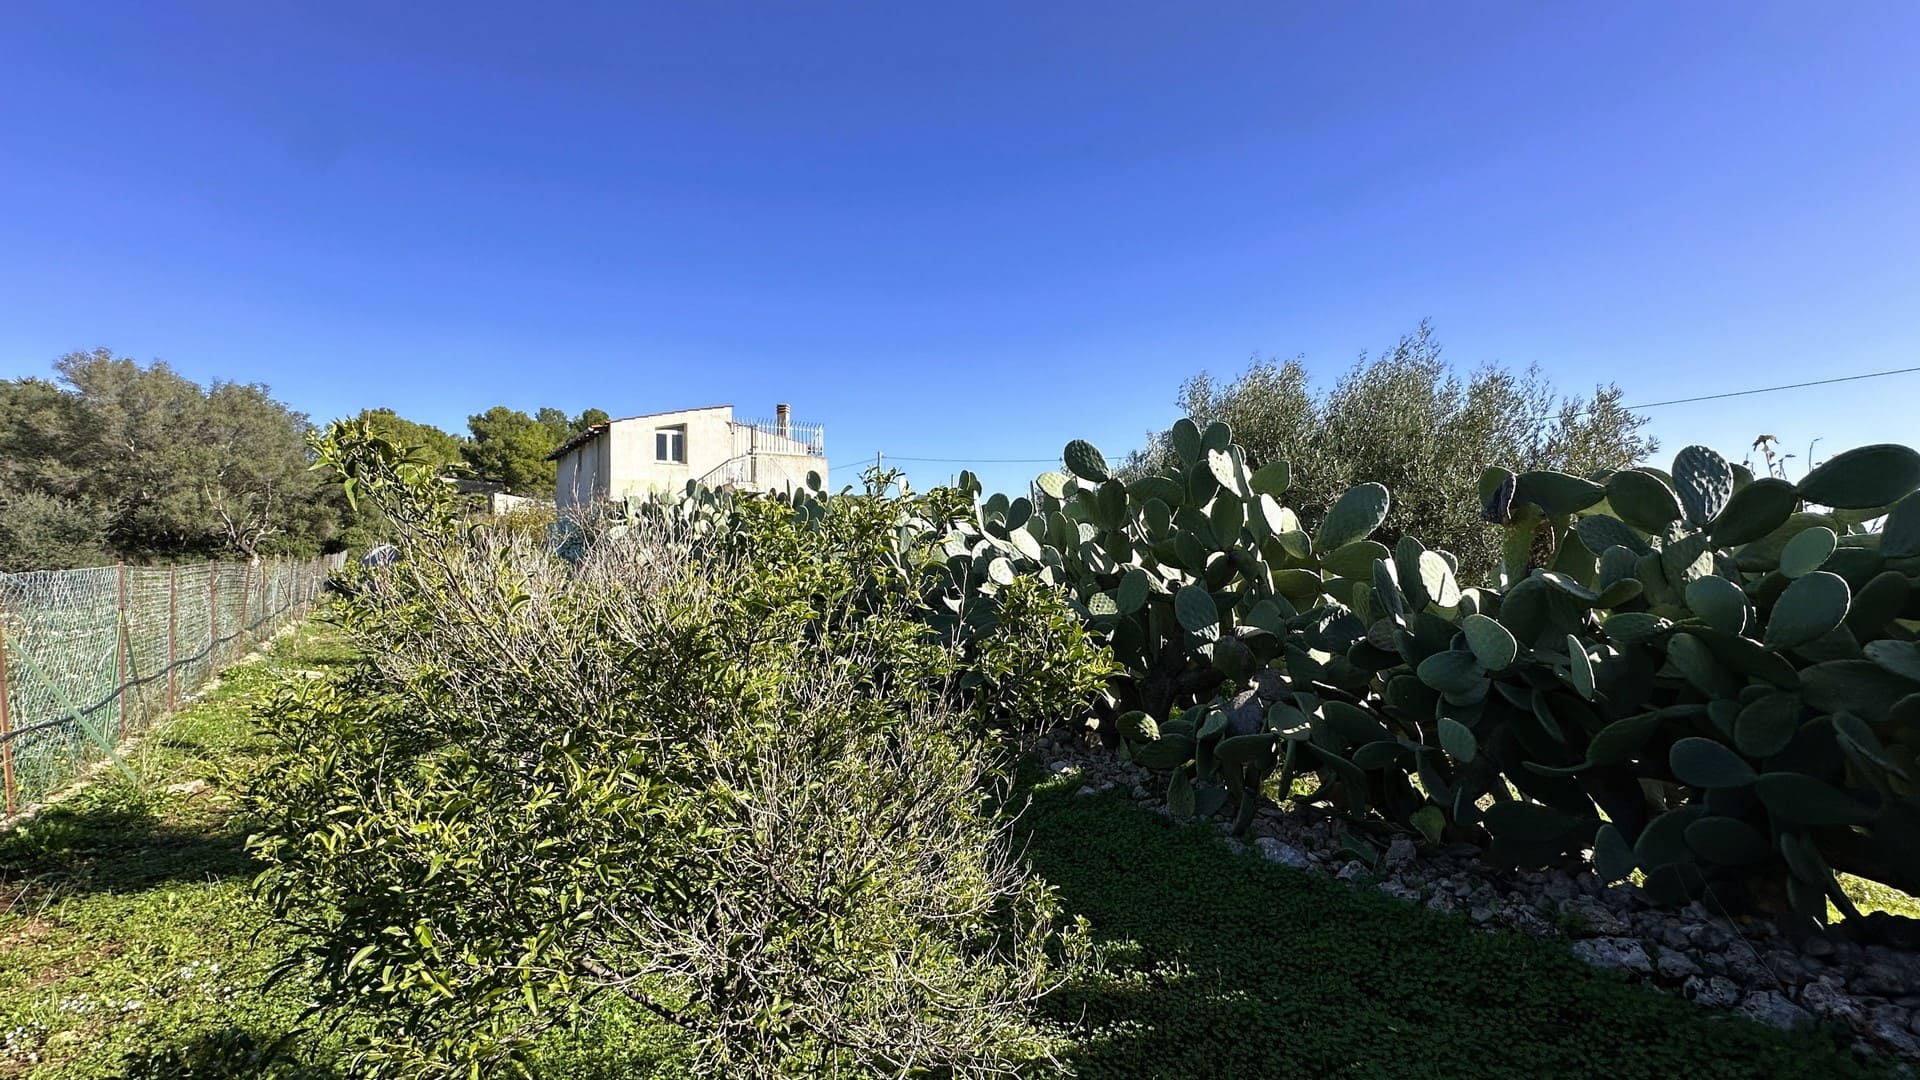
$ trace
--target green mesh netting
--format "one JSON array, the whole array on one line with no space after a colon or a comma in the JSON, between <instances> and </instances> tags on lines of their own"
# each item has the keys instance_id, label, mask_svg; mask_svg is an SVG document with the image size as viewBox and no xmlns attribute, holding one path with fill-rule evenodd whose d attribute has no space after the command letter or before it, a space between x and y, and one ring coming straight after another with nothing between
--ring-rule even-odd
<instances>
[{"instance_id":1,"label":"green mesh netting","mask_svg":"<svg viewBox=\"0 0 1920 1080\"><path fill-rule=\"evenodd\" d=\"M4 734L0 734L0 762L8 814L42 800L95 763L109 757L118 741L141 731L259 641L308 610L326 576L321 563L280 560L253 564L221 563L159 568L115 567L0 575L0 642L4 642Z\"/></svg>"}]
</instances>

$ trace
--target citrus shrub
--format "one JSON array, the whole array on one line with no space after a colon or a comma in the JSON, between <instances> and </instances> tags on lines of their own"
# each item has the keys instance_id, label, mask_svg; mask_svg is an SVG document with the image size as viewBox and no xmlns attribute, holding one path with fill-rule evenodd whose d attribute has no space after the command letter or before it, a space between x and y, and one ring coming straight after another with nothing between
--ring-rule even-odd
<instances>
[{"instance_id":1,"label":"citrus shrub","mask_svg":"<svg viewBox=\"0 0 1920 1080\"><path fill-rule=\"evenodd\" d=\"M954 694L970 659L912 615L919 582L894 545L900 508L872 495L832 498L822 519L803 522L781 502L745 500L724 530L696 533L665 519L587 544L577 564L557 560L523 530L464 526L421 464L362 429L337 425L317 447L356 498L374 500L401 532L402 557L338 610L365 657L351 675L290 687L263 716L280 749L248 798L260 819L261 894L303 944L286 965L318 974L323 1014L371 1017L356 1076L501 1076L523 1067L529 1043L618 996L683 1029L701 1072L731 1076L1008 1076L1050 1056L1056 1044L1032 1007L1085 959L1083 927L1062 924L1052 892L1013 858L1003 817L1006 748ZM1088 679L1024 677L1048 667L988 633L994 659L987 686L1030 711L1071 710ZM1088 648L1062 607L1029 597L1007 625L1060 622L1048 644Z\"/></svg>"}]
</instances>

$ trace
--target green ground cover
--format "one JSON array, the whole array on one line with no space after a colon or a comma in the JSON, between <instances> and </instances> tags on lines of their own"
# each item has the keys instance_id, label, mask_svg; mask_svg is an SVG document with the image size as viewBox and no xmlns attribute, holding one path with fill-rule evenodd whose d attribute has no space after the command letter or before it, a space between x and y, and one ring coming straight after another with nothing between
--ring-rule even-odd
<instances>
[{"instance_id":1,"label":"green ground cover","mask_svg":"<svg viewBox=\"0 0 1920 1080\"><path fill-rule=\"evenodd\" d=\"M1085 1078L1210 1077L1835 1077L1868 1075L1830 1034L1810 1031L1790 1036L1588 968L1558 942L1474 930L1463 916L1438 914L1371 891L1226 851L1202 826L1179 826L1106 795L1074 796L1077 781L1069 777L1040 784L1022 828L1034 868L1059 888L1068 909L1088 917L1119 963L1110 979L1060 995L1048 1005L1055 1015L1085 1028L1069 1063Z\"/></svg>"},{"instance_id":2,"label":"green ground cover","mask_svg":"<svg viewBox=\"0 0 1920 1080\"><path fill-rule=\"evenodd\" d=\"M1068 909L1091 919L1109 970L1050 999L1050 1015L1080 1032L1068 1062L1082 1077L1867 1076L1827 1034L1787 1036L1587 969L1557 943L1473 931L1465 921L1226 851L1196 827L1180 827L1107 796L1075 797L1071 779L1040 782L1019 835L1037 870L1060 888ZM275 1077L284 1080L347 1076L337 1053L347 1032L290 1042L311 991L295 977L261 989L280 942L247 890L255 869L243 847L248 828L229 795L268 751L248 720L248 708L278 680L349 659L337 635L316 623L278 640L261 659L237 666L206 698L163 724L128 758L142 779L137 787L110 773L0 842L0 1077L95 1078ZM540 1047L540 1075L601 1080L680 1076L673 1032L615 1009Z\"/></svg>"}]
</instances>

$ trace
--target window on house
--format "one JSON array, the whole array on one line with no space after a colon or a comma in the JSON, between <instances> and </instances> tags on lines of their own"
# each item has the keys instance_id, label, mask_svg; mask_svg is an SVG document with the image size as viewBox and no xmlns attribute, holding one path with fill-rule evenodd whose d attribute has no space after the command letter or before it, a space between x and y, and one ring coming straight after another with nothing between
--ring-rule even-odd
<instances>
[{"instance_id":1,"label":"window on house","mask_svg":"<svg viewBox=\"0 0 1920 1080\"><path fill-rule=\"evenodd\" d=\"M663 462L686 463L686 429L684 425L656 429L656 459Z\"/></svg>"}]
</instances>

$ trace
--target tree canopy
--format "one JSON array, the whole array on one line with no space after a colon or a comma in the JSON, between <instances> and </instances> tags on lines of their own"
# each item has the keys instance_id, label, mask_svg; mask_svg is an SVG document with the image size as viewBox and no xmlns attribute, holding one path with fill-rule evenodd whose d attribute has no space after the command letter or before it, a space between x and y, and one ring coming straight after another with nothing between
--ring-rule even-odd
<instances>
[{"instance_id":1,"label":"tree canopy","mask_svg":"<svg viewBox=\"0 0 1920 1080\"><path fill-rule=\"evenodd\" d=\"M1232 381L1221 384L1203 372L1184 383L1176 405L1198 423L1226 420L1248 455L1250 468L1283 458L1291 465L1292 485L1285 500L1312 529L1342 492L1357 484L1378 481L1394 493L1390 513L1379 537L1390 545L1403 533L1455 552L1467 577L1487 574L1500 557L1498 531L1483 521L1476 479L1487 465L1584 473L1626 467L1656 450L1656 441L1640 433L1646 420L1622 408L1619 388L1600 385L1591 398L1561 395L1535 367L1518 372L1486 365L1463 377L1443 361L1430 325L1424 323L1384 353L1359 359L1329 392L1315 393L1303 359L1257 361ZM1158 463L1170 452L1166 432L1157 432L1129 461L1135 469Z\"/></svg>"},{"instance_id":2,"label":"tree canopy","mask_svg":"<svg viewBox=\"0 0 1920 1080\"><path fill-rule=\"evenodd\" d=\"M460 447L466 461L476 475L503 485L512 494L548 498L553 495L557 464L544 458L572 436L608 419L606 412L592 408L570 419L563 410L543 406L533 415L502 405L469 417L470 439Z\"/></svg>"},{"instance_id":3,"label":"tree canopy","mask_svg":"<svg viewBox=\"0 0 1920 1080\"><path fill-rule=\"evenodd\" d=\"M54 378L0 379L0 572L189 558L240 557L364 549L385 539L389 526L377 513L348 503L338 485L311 470L309 417L274 399L266 385L216 379L204 388L160 361L144 365L103 348L64 356L54 363ZM358 414L376 433L398 444L419 447L444 477L463 473L500 484L515 494L551 498L556 467L543 458L567 439L609 418L597 408L572 417L550 406L529 414L501 404L469 418L468 436L402 417L392 408L367 408Z\"/></svg>"},{"instance_id":4,"label":"tree canopy","mask_svg":"<svg viewBox=\"0 0 1920 1080\"><path fill-rule=\"evenodd\" d=\"M318 495L322 482L308 470L308 418L273 399L265 385L217 381L204 389L159 361L146 366L99 349L69 354L55 363L59 382L35 378L0 381L0 535L0 566L13 570L55 568L124 559L318 552L334 531L332 515Z\"/></svg>"}]
</instances>

